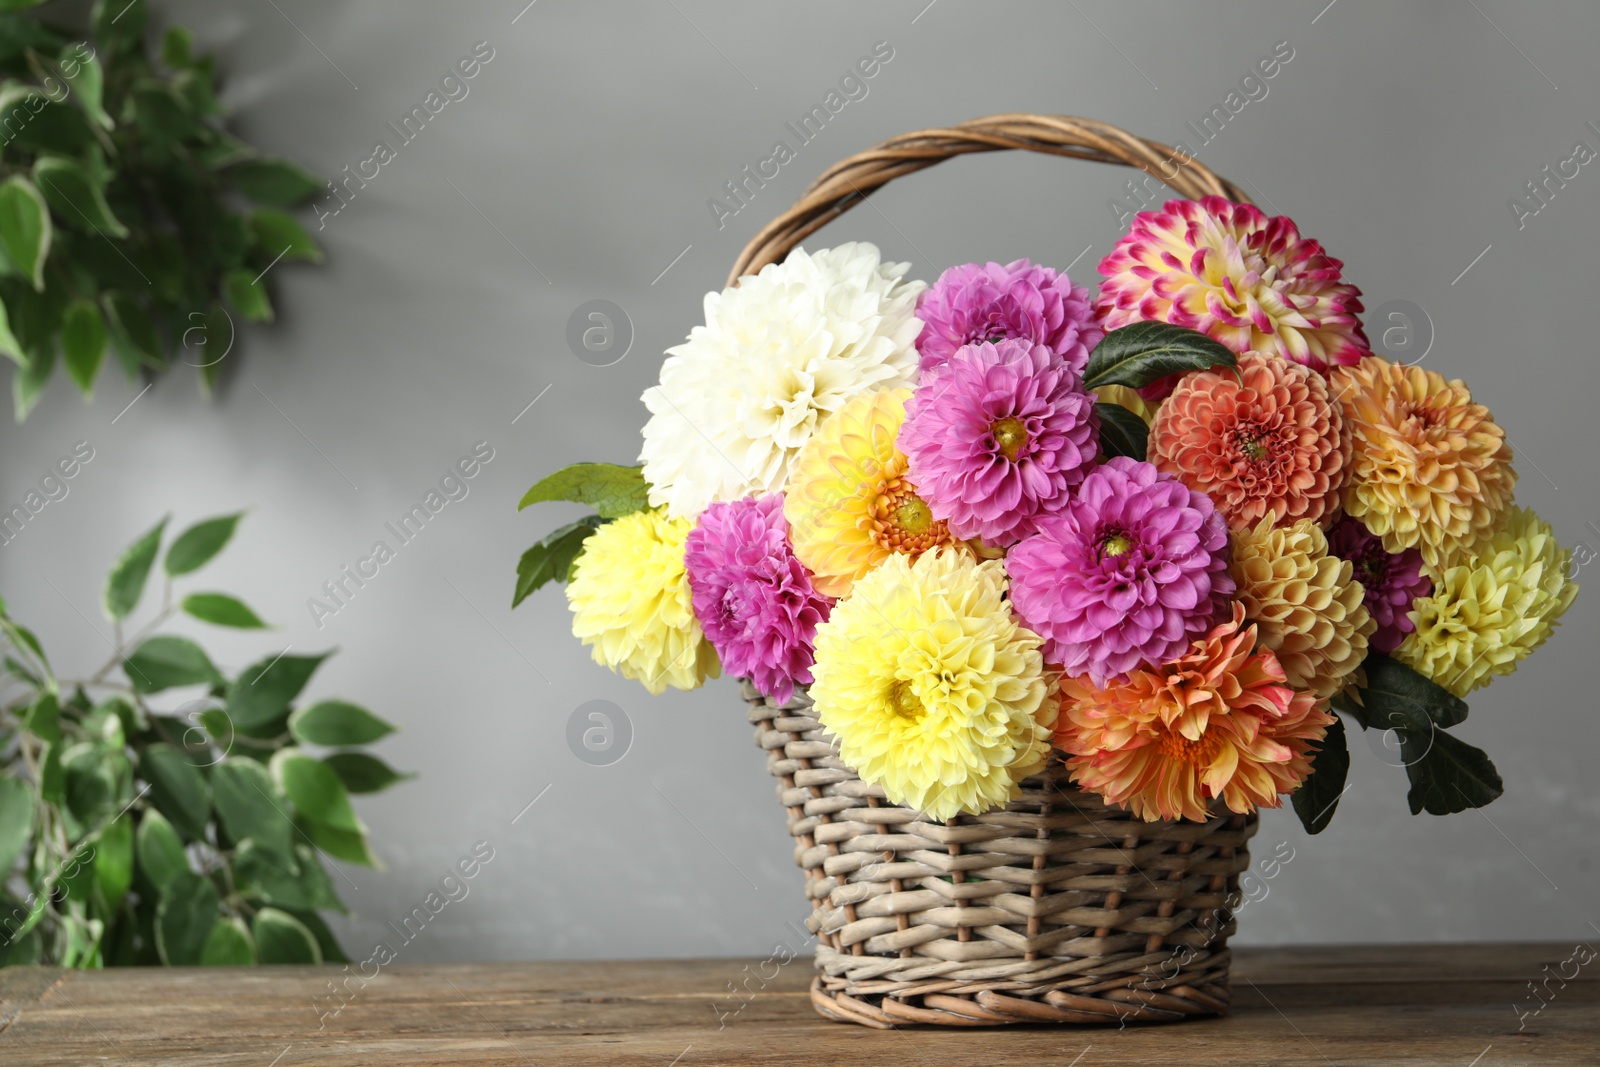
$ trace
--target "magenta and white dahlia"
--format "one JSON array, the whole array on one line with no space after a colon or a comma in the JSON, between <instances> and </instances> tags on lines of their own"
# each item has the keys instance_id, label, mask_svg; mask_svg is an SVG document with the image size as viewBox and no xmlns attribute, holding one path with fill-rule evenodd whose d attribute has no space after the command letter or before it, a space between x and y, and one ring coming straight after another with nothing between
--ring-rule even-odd
<instances>
[{"instance_id":1,"label":"magenta and white dahlia","mask_svg":"<svg viewBox=\"0 0 1600 1067\"><path fill-rule=\"evenodd\" d=\"M1370 650L1385 654L1393 653L1416 627L1410 613L1415 600L1432 595L1433 583L1423 572L1423 561L1419 549L1412 547L1400 553L1387 552L1380 537L1372 533L1357 519L1345 516L1328 531L1327 538L1330 553L1353 563L1353 576L1364 588L1364 607L1379 626L1368 642Z\"/></svg>"},{"instance_id":2,"label":"magenta and white dahlia","mask_svg":"<svg viewBox=\"0 0 1600 1067\"><path fill-rule=\"evenodd\" d=\"M712 504L701 513L696 527L686 536L685 561L694 614L729 675L750 678L757 691L781 703L791 698L795 685L812 683L813 646L817 625L828 618L832 601L815 591L809 574L790 548L781 493L762 497Z\"/></svg>"},{"instance_id":3,"label":"magenta and white dahlia","mask_svg":"<svg viewBox=\"0 0 1600 1067\"><path fill-rule=\"evenodd\" d=\"M1085 286L1073 287L1066 274L1021 259L1004 266L996 263L960 265L945 270L934 285L919 296L916 315L926 324L916 340L924 373L944 362L966 344L1016 338L1043 345L1082 375L1091 349L1100 341L1104 331L1095 323L1093 303Z\"/></svg>"},{"instance_id":4,"label":"magenta and white dahlia","mask_svg":"<svg viewBox=\"0 0 1600 1067\"><path fill-rule=\"evenodd\" d=\"M1017 545L1005 559L1013 608L1026 626L1045 638L1044 658L1072 677L1088 676L1098 689L1142 666L1154 667L1185 652L1193 639L1203 636L1220 618L1236 587L1228 572L1229 543L1226 522L1207 497L1147 463L1115 456L1089 474L1063 510L1040 521L1040 532Z\"/></svg>"},{"instance_id":5,"label":"magenta and white dahlia","mask_svg":"<svg viewBox=\"0 0 1600 1067\"><path fill-rule=\"evenodd\" d=\"M1098 457L1099 423L1093 400L1071 365L1044 345L1018 339L962 346L924 377L908 403L897 445L908 458L910 478L931 510L959 539L978 538L994 546L1006 545L1036 531L1039 517L1062 508L1070 490L1081 483Z\"/></svg>"},{"instance_id":6,"label":"magenta and white dahlia","mask_svg":"<svg viewBox=\"0 0 1600 1067\"><path fill-rule=\"evenodd\" d=\"M1096 304L1097 320L1109 331L1141 320L1166 322L1204 332L1236 353L1266 351L1325 373L1331 366L1355 364L1370 348L1357 314L1363 310L1358 287L1341 280L1342 262L1325 254L1318 241L1302 238L1293 220L1282 216L1269 217L1255 207L1212 196L1199 201L1172 200L1161 211L1139 212L1130 230L1098 266L1104 278Z\"/></svg>"}]
</instances>

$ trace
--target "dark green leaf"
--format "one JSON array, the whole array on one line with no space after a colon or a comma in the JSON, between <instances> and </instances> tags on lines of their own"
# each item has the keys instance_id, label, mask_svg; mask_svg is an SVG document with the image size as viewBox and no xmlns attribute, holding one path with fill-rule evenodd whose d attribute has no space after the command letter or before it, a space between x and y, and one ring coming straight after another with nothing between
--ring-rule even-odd
<instances>
[{"instance_id":1,"label":"dark green leaf","mask_svg":"<svg viewBox=\"0 0 1600 1067\"><path fill-rule=\"evenodd\" d=\"M234 164L223 171L223 176L245 197L258 203L281 207L291 207L303 203L323 187L320 181L294 164L279 160L261 159L249 159Z\"/></svg>"},{"instance_id":2,"label":"dark green leaf","mask_svg":"<svg viewBox=\"0 0 1600 1067\"><path fill-rule=\"evenodd\" d=\"M159 333L148 313L132 297L120 292L110 292L102 295L102 304L113 341L130 376L142 365L158 370L166 368L166 361Z\"/></svg>"},{"instance_id":3,"label":"dark green leaf","mask_svg":"<svg viewBox=\"0 0 1600 1067\"><path fill-rule=\"evenodd\" d=\"M319 850L334 858L376 869L381 866L370 851L370 845L365 832L347 830L330 826L305 817L302 821L303 828Z\"/></svg>"},{"instance_id":4,"label":"dark green leaf","mask_svg":"<svg viewBox=\"0 0 1600 1067\"><path fill-rule=\"evenodd\" d=\"M546 477L529 489L519 503L519 510L537 502L552 501L572 501L593 505L602 518L612 519L648 509L647 485L642 474L642 467L630 467L601 463L579 463L562 469Z\"/></svg>"},{"instance_id":5,"label":"dark green leaf","mask_svg":"<svg viewBox=\"0 0 1600 1067\"><path fill-rule=\"evenodd\" d=\"M1124 456L1141 461L1145 461L1149 426L1138 415L1119 405L1102 402L1095 405L1100 421L1099 441L1102 457Z\"/></svg>"},{"instance_id":6,"label":"dark green leaf","mask_svg":"<svg viewBox=\"0 0 1600 1067\"><path fill-rule=\"evenodd\" d=\"M1308 833L1319 834L1329 823L1343 794L1349 766L1349 755L1343 721L1336 716L1317 752L1312 756L1312 773L1292 795L1294 809Z\"/></svg>"},{"instance_id":7,"label":"dark green leaf","mask_svg":"<svg viewBox=\"0 0 1600 1067\"><path fill-rule=\"evenodd\" d=\"M1401 744L1401 753L1411 785L1407 798L1413 815L1425 810L1430 814L1443 815L1485 806L1503 793L1503 782L1494 766L1485 753L1438 728L1431 728L1427 731L1397 730Z\"/></svg>"},{"instance_id":8,"label":"dark green leaf","mask_svg":"<svg viewBox=\"0 0 1600 1067\"><path fill-rule=\"evenodd\" d=\"M369 744L393 732L395 727L359 706L340 701L323 701L296 710L289 718L289 728L294 737L304 743L335 747Z\"/></svg>"},{"instance_id":9,"label":"dark green leaf","mask_svg":"<svg viewBox=\"0 0 1600 1067\"><path fill-rule=\"evenodd\" d=\"M175 69L190 67L193 62L193 33L182 27L172 27L167 30L163 40L161 52L163 62L168 66Z\"/></svg>"},{"instance_id":10,"label":"dark green leaf","mask_svg":"<svg viewBox=\"0 0 1600 1067\"><path fill-rule=\"evenodd\" d=\"M35 736L43 740L52 742L61 740L60 711L59 702L55 692L47 690L40 693L36 700L28 708L24 722L25 728Z\"/></svg>"},{"instance_id":11,"label":"dark green leaf","mask_svg":"<svg viewBox=\"0 0 1600 1067\"><path fill-rule=\"evenodd\" d=\"M294 847L295 855L301 874L301 881L310 900L309 909L323 909L348 914L348 910L339 899L319 854L311 845L296 843ZM318 934L319 943L323 942L322 935Z\"/></svg>"},{"instance_id":12,"label":"dark green leaf","mask_svg":"<svg viewBox=\"0 0 1600 1067\"><path fill-rule=\"evenodd\" d=\"M180 751L165 743L155 743L145 749L140 760L140 774L150 786L150 794L156 806L178 830L194 841L205 839L210 810L209 788L203 775Z\"/></svg>"},{"instance_id":13,"label":"dark green leaf","mask_svg":"<svg viewBox=\"0 0 1600 1067\"><path fill-rule=\"evenodd\" d=\"M266 625L250 608L235 598L223 594L209 593L187 595L181 603L182 610L197 619L217 625L243 629L261 629Z\"/></svg>"},{"instance_id":14,"label":"dark green leaf","mask_svg":"<svg viewBox=\"0 0 1600 1067\"><path fill-rule=\"evenodd\" d=\"M40 760L39 783L39 795L46 804L59 804L63 802L65 789L65 779L62 763L62 740L45 744Z\"/></svg>"},{"instance_id":15,"label":"dark green leaf","mask_svg":"<svg viewBox=\"0 0 1600 1067\"><path fill-rule=\"evenodd\" d=\"M528 549L519 560L517 571L518 577L512 607L519 605L526 597L552 580L563 582L567 581L571 564L581 551L586 538L605 521L598 516L589 516L576 522L561 527Z\"/></svg>"},{"instance_id":16,"label":"dark green leaf","mask_svg":"<svg viewBox=\"0 0 1600 1067\"><path fill-rule=\"evenodd\" d=\"M111 129L114 123L103 107L104 68L87 43L73 43L64 47L60 53L57 70L70 86L72 98L89 118L104 129Z\"/></svg>"},{"instance_id":17,"label":"dark green leaf","mask_svg":"<svg viewBox=\"0 0 1600 1067\"><path fill-rule=\"evenodd\" d=\"M45 200L32 182L22 175L15 174L0 184L0 247L9 263L40 292L44 291L44 269L51 243L53 230Z\"/></svg>"},{"instance_id":18,"label":"dark green leaf","mask_svg":"<svg viewBox=\"0 0 1600 1067\"><path fill-rule=\"evenodd\" d=\"M318 964L322 962L322 955L315 937L298 919L276 908L265 907L256 914L253 925L253 932L260 962L264 964Z\"/></svg>"},{"instance_id":19,"label":"dark green leaf","mask_svg":"<svg viewBox=\"0 0 1600 1067\"><path fill-rule=\"evenodd\" d=\"M321 263L324 257L321 249L292 216L282 211L270 209L259 209L249 216L248 223L258 247L271 262L281 256L284 261L301 260Z\"/></svg>"},{"instance_id":20,"label":"dark green leaf","mask_svg":"<svg viewBox=\"0 0 1600 1067\"><path fill-rule=\"evenodd\" d=\"M312 674L329 653L318 656L293 656L285 654L262 661L244 670L230 687L227 699L230 717L238 729L249 732L265 727L286 716L290 705L304 687Z\"/></svg>"},{"instance_id":21,"label":"dark green leaf","mask_svg":"<svg viewBox=\"0 0 1600 1067\"><path fill-rule=\"evenodd\" d=\"M0 886L4 885L10 872L32 836L34 828L35 802L33 792L27 783L16 777L0 777Z\"/></svg>"},{"instance_id":22,"label":"dark green leaf","mask_svg":"<svg viewBox=\"0 0 1600 1067\"><path fill-rule=\"evenodd\" d=\"M168 966L186 966L198 964L211 929L218 919L219 898L215 888L208 878L186 871L172 879L162 892L156 915L156 942L161 961Z\"/></svg>"},{"instance_id":23,"label":"dark green leaf","mask_svg":"<svg viewBox=\"0 0 1600 1067\"><path fill-rule=\"evenodd\" d=\"M1235 355L1223 345L1198 331L1159 322L1139 322L1108 332L1090 355L1084 378L1086 388L1092 389L1108 385L1122 385L1141 388L1170 375L1222 365L1232 368L1238 363Z\"/></svg>"},{"instance_id":24,"label":"dark green leaf","mask_svg":"<svg viewBox=\"0 0 1600 1067\"><path fill-rule=\"evenodd\" d=\"M47 152L64 155L77 156L92 150L97 144L91 123L82 111L68 103L52 103L46 104L23 125L7 148L17 147L37 152Z\"/></svg>"},{"instance_id":25,"label":"dark green leaf","mask_svg":"<svg viewBox=\"0 0 1600 1067\"><path fill-rule=\"evenodd\" d=\"M199 684L225 684L225 680L201 648L191 640L173 635L157 635L141 643L124 662L124 670L136 690L141 693L152 693L175 687Z\"/></svg>"},{"instance_id":26,"label":"dark green leaf","mask_svg":"<svg viewBox=\"0 0 1600 1067\"><path fill-rule=\"evenodd\" d=\"M4 355L25 368L28 362L28 357L21 343L12 332L10 324L10 317L3 301L0 301L0 355Z\"/></svg>"},{"instance_id":27,"label":"dark green leaf","mask_svg":"<svg viewBox=\"0 0 1600 1067\"><path fill-rule=\"evenodd\" d=\"M137 50L142 51L142 46L147 14L144 0L97 0L93 5L91 19L95 40L119 52Z\"/></svg>"},{"instance_id":28,"label":"dark green leaf","mask_svg":"<svg viewBox=\"0 0 1600 1067\"><path fill-rule=\"evenodd\" d=\"M43 390L47 386L54 369L56 360L55 347L51 346L31 349L27 354L29 358L23 368L19 370L13 380L14 411L17 421L23 422L37 402Z\"/></svg>"},{"instance_id":29,"label":"dark green leaf","mask_svg":"<svg viewBox=\"0 0 1600 1067\"><path fill-rule=\"evenodd\" d=\"M69 377L86 398L92 396L93 383L101 368L107 351L108 342L105 324L97 305L91 300L79 298L69 305L64 315L61 331L61 340L65 367Z\"/></svg>"},{"instance_id":30,"label":"dark green leaf","mask_svg":"<svg viewBox=\"0 0 1600 1067\"><path fill-rule=\"evenodd\" d=\"M325 963L348 963L352 962L344 953L326 924L316 913L311 911L291 910L292 914L316 937ZM342 905L338 910L343 911Z\"/></svg>"},{"instance_id":31,"label":"dark green leaf","mask_svg":"<svg viewBox=\"0 0 1600 1067\"><path fill-rule=\"evenodd\" d=\"M79 742L63 748L61 760L64 777L64 795L68 811L79 824L86 826L114 813L115 809L113 805L116 790L115 769L102 747L90 742Z\"/></svg>"},{"instance_id":32,"label":"dark green leaf","mask_svg":"<svg viewBox=\"0 0 1600 1067\"><path fill-rule=\"evenodd\" d=\"M264 767L250 759L230 758L212 768L211 783L214 804L224 828L234 843L249 839L283 857L291 855L291 838L293 831L285 801L277 796L273 780Z\"/></svg>"},{"instance_id":33,"label":"dark green leaf","mask_svg":"<svg viewBox=\"0 0 1600 1067\"><path fill-rule=\"evenodd\" d=\"M273 778L298 811L318 822L337 830L360 832L365 830L351 807L347 792L335 772L317 760L289 747L275 753L270 762Z\"/></svg>"},{"instance_id":34,"label":"dark green leaf","mask_svg":"<svg viewBox=\"0 0 1600 1067\"><path fill-rule=\"evenodd\" d=\"M55 216L65 224L104 236L126 238L129 232L105 201L103 188L77 160L46 155L36 161L33 168L33 178Z\"/></svg>"},{"instance_id":35,"label":"dark green leaf","mask_svg":"<svg viewBox=\"0 0 1600 1067\"><path fill-rule=\"evenodd\" d=\"M175 539L168 551L163 568L169 576L175 577L193 572L213 559L230 541L244 512L240 512L201 521L187 529Z\"/></svg>"},{"instance_id":36,"label":"dark green leaf","mask_svg":"<svg viewBox=\"0 0 1600 1067\"><path fill-rule=\"evenodd\" d=\"M259 279L257 273L249 269L236 269L228 272L225 278L225 288L229 301L244 319L251 322L270 322L273 317L271 305L263 280Z\"/></svg>"},{"instance_id":37,"label":"dark green leaf","mask_svg":"<svg viewBox=\"0 0 1600 1067\"><path fill-rule=\"evenodd\" d=\"M182 842L173 826L158 810L144 811L136 833L136 853L139 867L151 884L159 890L163 889L175 878L189 869Z\"/></svg>"},{"instance_id":38,"label":"dark green leaf","mask_svg":"<svg viewBox=\"0 0 1600 1067\"><path fill-rule=\"evenodd\" d=\"M415 776L399 774L381 760L368 754L359 752L340 752L327 757L322 761L335 771L350 793L361 794L378 792L397 782Z\"/></svg>"},{"instance_id":39,"label":"dark green leaf","mask_svg":"<svg viewBox=\"0 0 1600 1067\"><path fill-rule=\"evenodd\" d=\"M128 547L112 568L108 576L103 595L103 608L108 618L119 619L126 617L138 604L160 545L161 538L170 516L163 519Z\"/></svg>"},{"instance_id":40,"label":"dark green leaf","mask_svg":"<svg viewBox=\"0 0 1600 1067\"><path fill-rule=\"evenodd\" d=\"M134 830L131 815L124 814L102 830L95 845L94 877L101 900L109 911L115 912L132 884L134 859Z\"/></svg>"},{"instance_id":41,"label":"dark green leaf","mask_svg":"<svg viewBox=\"0 0 1600 1067\"><path fill-rule=\"evenodd\" d=\"M234 880L242 892L262 903L293 910L309 910L324 908L342 912L346 910L334 893L315 851L306 845L296 845L291 857L263 847L252 841L244 841L236 852L233 861Z\"/></svg>"},{"instance_id":42,"label":"dark green leaf","mask_svg":"<svg viewBox=\"0 0 1600 1067\"><path fill-rule=\"evenodd\" d=\"M1469 706L1460 698L1396 660L1373 652L1363 663L1368 685L1361 692L1366 711L1366 723L1376 729L1406 729L1425 734L1432 726L1453 727L1466 719Z\"/></svg>"},{"instance_id":43,"label":"dark green leaf","mask_svg":"<svg viewBox=\"0 0 1600 1067\"><path fill-rule=\"evenodd\" d=\"M203 946L199 962L204 966L249 966L256 963L256 954L253 939L241 919L228 916L213 925Z\"/></svg>"}]
</instances>

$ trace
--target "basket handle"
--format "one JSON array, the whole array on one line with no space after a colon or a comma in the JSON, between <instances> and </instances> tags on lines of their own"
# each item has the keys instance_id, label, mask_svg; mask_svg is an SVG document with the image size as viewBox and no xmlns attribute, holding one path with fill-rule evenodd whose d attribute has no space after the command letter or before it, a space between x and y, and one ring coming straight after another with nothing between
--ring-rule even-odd
<instances>
[{"instance_id":1,"label":"basket handle","mask_svg":"<svg viewBox=\"0 0 1600 1067\"><path fill-rule=\"evenodd\" d=\"M810 185L793 207L765 226L740 253L727 284L782 259L806 237L859 203L867 194L898 177L919 171L958 155L1005 150L1024 150L1139 168L1160 179L1186 199L1217 194L1235 202L1251 203L1249 197L1231 182L1216 175L1197 160L1159 142L1139 138L1115 126L1087 118L1025 114L999 114L966 121L949 128L927 129L898 135L833 165Z\"/></svg>"}]
</instances>

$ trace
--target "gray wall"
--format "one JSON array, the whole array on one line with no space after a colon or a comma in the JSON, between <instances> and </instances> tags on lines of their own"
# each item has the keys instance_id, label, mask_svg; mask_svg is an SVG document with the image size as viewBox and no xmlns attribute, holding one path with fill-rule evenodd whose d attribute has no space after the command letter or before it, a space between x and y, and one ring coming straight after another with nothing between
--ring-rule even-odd
<instances>
[{"instance_id":1,"label":"gray wall","mask_svg":"<svg viewBox=\"0 0 1600 1067\"><path fill-rule=\"evenodd\" d=\"M139 388L109 376L89 407L58 381L23 428L0 417L0 485L7 503L81 438L97 457L0 558L0 586L16 615L35 624L70 674L105 658L97 589L107 561L166 510L182 522L247 506L253 513L204 584L238 592L281 628L264 640L207 636L226 668L237 669L274 641L302 651L339 647L314 689L365 703L403 727L380 751L419 779L359 804L388 869L347 871L348 947L364 950L479 838L496 850L471 892L403 951L407 960L764 954L805 911L782 817L731 682L655 699L588 662L556 590L508 610L517 554L578 508L515 512L517 497L539 474L578 458L630 462L662 350L684 336L744 241L830 162L896 132L1007 110L1095 115L1156 139L1176 141L1282 40L1295 56L1199 155L1327 244L1375 306L1407 300L1425 310L1436 336L1426 365L1464 377L1510 431L1522 476L1519 498L1549 517L1564 540L1600 547L1593 330L1600 174L1589 165L1521 230L1506 201L1600 122L1599 11L1591 5L1335 2L1116 5L1111 3L877 4L590 3L506 0L449 3L172 0L157 7L220 54L238 131L327 175L356 162L480 40L495 49L491 63L322 233L329 264L275 270L281 319L244 337L222 396L202 404L191 371L167 376L112 425ZM1330 831L1311 841L1286 811L1264 817L1261 853L1286 840L1298 851L1241 925L1245 942L1576 937L1593 933L1600 808L1593 769L1600 729L1589 695L1597 602L1590 596L1527 671L1480 694L1461 734L1496 758L1509 794L1486 811L1439 819L1406 814L1404 775L1354 739L1354 785ZM1039 156L964 159L889 188L811 244L869 238L931 280L941 264L1027 255L1085 279L1118 233L1106 204L1131 173ZM479 439L496 452L470 489L320 630L305 605ZM856 58L886 39L894 58L753 203L719 231L705 202L824 96ZM575 359L564 338L570 312L597 297L625 307L637 333L627 358L602 369ZM595 699L613 701L632 720L632 751L607 768L581 763L565 740L573 709Z\"/></svg>"}]
</instances>

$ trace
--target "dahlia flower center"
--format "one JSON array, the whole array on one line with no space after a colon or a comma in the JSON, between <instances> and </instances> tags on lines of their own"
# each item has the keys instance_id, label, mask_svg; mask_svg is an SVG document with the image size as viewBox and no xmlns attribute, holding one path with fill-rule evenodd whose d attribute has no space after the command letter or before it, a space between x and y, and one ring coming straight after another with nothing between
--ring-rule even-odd
<instances>
[{"instance_id":1,"label":"dahlia flower center","mask_svg":"<svg viewBox=\"0 0 1600 1067\"><path fill-rule=\"evenodd\" d=\"M1101 558L1116 558L1127 554L1134 546L1134 541L1125 532L1118 530L1112 530L1103 534L1098 543L1098 553Z\"/></svg>"},{"instance_id":2,"label":"dahlia flower center","mask_svg":"<svg viewBox=\"0 0 1600 1067\"><path fill-rule=\"evenodd\" d=\"M1209 730L1203 731L1199 740L1191 740L1174 731L1163 730L1158 745L1159 751L1168 759L1198 768L1209 766L1213 761L1222 741L1219 733Z\"/></svg>"},{"instance_id":3,"label":"dahlia flower center","mask_svg":"<svg viewBox=\"0 0 1600 1067\"><path fill-rule=\"evenodd\" d=\"M1259 461L1267 457L1268 449L1259 437L1249 434L1242 434L1239 439L1239 447L1241 452L1252 461Z\"/></svg>"},{"instance_id":4,"label":"dahlia flower center","mask_svg":"<svg viewBox=\"0 0 1600 1067\"><path fill-rule=\"evenodd\" d=\"M1028 442L1029 438L1025 424L1017 418L1008 416L997 420L990 426L990 431L1000 452L1007 460L1015 461Z\"/></svg>"},{"instance_id":5,"label":"dahlia flower center","mask_svg":"<svg viewBox=\"0 0 1600 1067\"><path fill-rule=\"evenodd\" d=\"M912 722L919 720L927 712L925 707L914 691L910 683L904 680L896 680L890 685L887 700L890 710L897 716Z\"/></svg>"},{"instance_id":6,"label":"dahlia flower center","mask_svg":"<svg viewBox=\"0 0 1600 1067\"><path fill-rule=\"evenodd\" d=\"M946 524L935 519L927 503L918 496L913 485L901 478L894 478L874 502L873 530L876 541L892 551L919 553L949 540Z\"/></svg>"}]
</instances>

